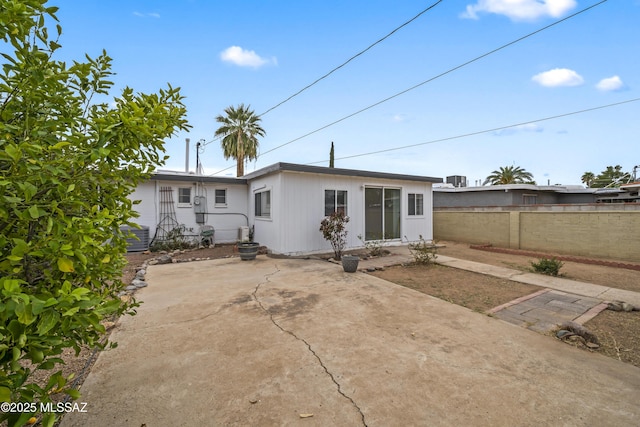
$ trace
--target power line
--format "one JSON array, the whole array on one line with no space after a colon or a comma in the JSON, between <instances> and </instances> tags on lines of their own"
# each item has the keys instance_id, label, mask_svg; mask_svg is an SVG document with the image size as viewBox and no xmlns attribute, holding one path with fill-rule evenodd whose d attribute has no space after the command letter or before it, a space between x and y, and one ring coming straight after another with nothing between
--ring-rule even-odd
<instances>
[{"instance_id":1,"label":"power line","mask_svg":"<svg viewBox=\"0 0 640 427\"><path fill-rule=\"evenodd\" d=\"M344 62L331 70L311 83L307 85L298 91L264 112L257 116L261 117L284 104L321 81L328 77L336 71L342 68L352 61L365 53L391 36L404 27L408 25L443 1L444 0L439 0L426 8L410 19L394 29L383 37L370 45L363 50L352 56ZM213 139L210 141L203 144L203 147L221 138L219 137Z\"/></svg>"},{"instance_id":2,"label":"power line","mask_svg":"<svg viewBox=\"0 0 640 427\"><path fill-rule=\"evenodd\" d=\"M601 1L564 18L554 22L537 30L492 50L474 58L448 70L397 93L332 122L287 142L277 146L260 154L258 157L267 154L285 146L314 134L366 111L393 99L420 87L435 80L497 52L515 44L552 27L579 15L608 1L609 0L601 0Z\"/></svg>"},{"instance_id":3,"label":"power line","mask_svg":"<svg viewBox=\"0 0 640 427\"><path fill-rule=\"evenodd\" d=\"M300 90L259 115L262 116L277 108L329 76L336 71L342 68L352 61L388 38L392 35L418 18L442 2L444 0L439 0L420 12L412 18L394 29L389 33L363 50L354 55L344 62L317 79Z\"/></svg>"},{"instance_id":4,"label":"power line","mask_svg":"<svg viewBox=\"0 0 640 427\"><path fill-rule=\"evenodd\" d=\"M425 145L457 139L483 134L539 122L547 121L560 118L584 113L617 106L629 103L640 101L640 97L619 102L590 108L576 111L518 123L464 134L455 136L432 140L425 142L390 148L371 152L363 153L337 158L334 160L342 160L400 150ZM318 164L327 162L327 160L324 160L308 163L308 165Z\"/></svg>"}]
</instances>

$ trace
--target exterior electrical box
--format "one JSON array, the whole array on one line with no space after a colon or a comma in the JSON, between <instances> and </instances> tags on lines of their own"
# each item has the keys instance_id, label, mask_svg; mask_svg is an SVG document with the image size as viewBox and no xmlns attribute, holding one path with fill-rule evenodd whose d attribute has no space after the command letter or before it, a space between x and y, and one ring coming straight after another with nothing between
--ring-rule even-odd
<instances>
[{"instance_id":1,"label":"exterior electrical box","mask_svg":"<svg viewBox=\"0 0 640 427\"><path fill-rule=\"evenodd\" d=\"M201 213L206 213L206 198L202 196L195 196L194 199L194 210L196 214Z\"/></svg>"},{"instance_id":2,"label":"exterior electrical box","mask_svg":"<svg viewBox=\"0 0 640 427\"><path fill-rule=\"evenodd\" d=\"M196 221L197 224L205 224L205 215L207 212L207 208L206 210L207 204L205 196L194 196L194 209Z\"/></svg>"},{"instance_id":3,"label":"exterior electrical box","mask_svg":"<svg viewBox=\"0 0 640 427\"><path fill-rule=\"evenodd\" d=\"M241 226L239 229L239 240L242 242L248 242L249 240L249 227L247 226Z\"/></svg>"}]
</instances>

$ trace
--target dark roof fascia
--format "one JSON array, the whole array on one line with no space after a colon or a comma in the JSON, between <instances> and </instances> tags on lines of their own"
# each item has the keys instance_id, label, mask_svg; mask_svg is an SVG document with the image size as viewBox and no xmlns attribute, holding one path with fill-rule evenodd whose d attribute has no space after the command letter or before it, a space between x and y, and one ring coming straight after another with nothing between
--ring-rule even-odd
<instances>
[{"instance_id":1,"label":"dark roof fascia","mask_svg":"<svg viewBox=\"0 0 640 427\"><path fill-rule=\"evenodd\" d=\"M527 192L552 193L565 194L594 194L595 190L588 188L568 188L564 186L537 186L529 184L510 184L506 185L498 185L469 187L457 187L453 188L445 187L435 187L433 192L444 193L454 193L491 192L489 191L504 192L518 191Z\"/></svg>"},{"instance_id":2,"label":"dark roof fascia","mask_svg":"<svg viewBox=\"0 0 640 427\"><path fill-rule=\"evenodd\" d=\"M247 180L243 178L227 177L207 176L191 174L190 175L182 174L155 173L151 176L151 180L173 181L184 182L192 182L213 183L228 184L245 185L247 184Z\"/></svg>"},{"instance_id":3,"label":"dark roof fascia","mask_svg":"<svg viewBox=\"0 0 640 427\"><path fill-rule=\"evenodd\" d=\"M444 179L440 178L380 172L359 170L351 169L333 168L279 162L244 176L244 178L249 181L260 177L280 172L296 172L343 176L373 178L398 180L437 183L442 183Z\"/></svg>"}]
</instances>

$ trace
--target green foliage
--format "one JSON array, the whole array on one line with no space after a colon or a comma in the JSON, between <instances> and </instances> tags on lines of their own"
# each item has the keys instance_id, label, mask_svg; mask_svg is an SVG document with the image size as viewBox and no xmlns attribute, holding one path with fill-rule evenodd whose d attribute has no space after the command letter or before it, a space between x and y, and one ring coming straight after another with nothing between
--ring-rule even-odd
<instances>
[{"instance_id":1,"label":"green foliage","mask_svg":"<svg viewBox=\"0 0 640 427\"><path fill-rule=\"evenodd\" d=\"M362 235L357 235L358 239L362 242L365 248L370 256L378 256L382 255L382 250L384 246L384 241L381 235L379 239L373 240L364 240Z\"/></svg>"},{"instance_id":2,"label":"green foliage","mask_svg":"<svg viewBox=\"0 0 640 427\"><path fill-rule=\"evenodd\" d=\"M330 153L329 167L332 168L336 167L335 166L335 155L334 144L332 140L331 144Z\"/></svg>"},{"instance_id":3,"label":"green foliage","mask_svg":"<svg viewBox=\"0 0 640 427\"><path fill-rule=\"evenodd\" d=\"M220 115L216 117L216 121L222 125L215 132L215 137L222 137L221 145L225 159L232 158L236 159L237 163L237 177L244 176L244 165L245 159L252 160L257 158L258 148L258 136L262 137L265 136L265 131L260 125L261 118L248 106L241 104L237 108L232 106L228 107L224 111L226 115Z\"/></svg>"},{"instance_id":4,"label":"green foliage","mask_svg":"<svg viewBox=\"0 0 640 427\"><path fill-rule=\"evenodd\" d=\"M632 175L628 172L622 172L622 166L617 165L615 166L607 166L606 169L596 176L591 172L585 172L582 177L582 182L586 184L588 187L595 188L616 188L623 184L631 181ZM588 179L588 183L584 181Z\"/></svg>"},{"instance_id":5,"label":"green foliage","mask_svg":"<svg viewBox=\"0 0 640 427\"><path fill-rule=\"evenodd\" d=\"M346 247L346 237L348 232L346 229L346 225L349 221L349 217L345 215L343 211L338 211L326 217L321 223L320 230L325 240L330 242L334 252L335 259L340 261L345 245Z\"/></svg>"},{"instance_id":6,"label":"green foliage","mask_svg":"<svg viewBox=\"0 0 640 427\"><path fill-rule=\"evenodd\" d=\"M163 140L188 126L184 118L186 112L178 89L170 87L155 94L136 94L126 87L113 105L91 102L94 97L106 98L111 87L111 59L105 54L69 65L52 59L60 44L49 39L46 23L55 19L57 8L47 7L44 0L0 0L0 29L2 64L0 75L0 281L0 400L16 402L49 402L51 392L63 392L75 398L78 392L71 389L60 372L52 373L46 386L35 385L29 378L33 370L51 370L67 347L79 352L82 345L103 348L105 329L101 322L107 316L132 313L137 305L135 301L125 303L116 295L124 287L119 278L125 265L126 239L129 233L120 231L120 225L132 225L135 216L129 196L138 184L165 160ZM0 414L11 425L24 423L18 414ZM44 422L48 425L54 421L54 414L46 414ZM61 27L56 25L56 35L61 35Z\"/></svg>"},{"instance_id":7,"label":"green foliage","mask_svg":"<svg viewBox=\"0 0 640 427\"><path fill-rule=\"evenodd\" d=\"M592 187L593 183L595 179L595 175L591 172L585 172L581 177L581 182L584 183L586 187Z\"/></svg>"},{"instance_id":8,"label":"green foliage","mask_svg":"<svg viewBox=\"0 0 640 427\"><path fill-rule=\"evenodd\" d=\"M418 264L428 265L434 262L437 258L437 249L436 245L432 242L424 240L423 236L421 234L418 241L413 243L409 243L408 248L414 259L414 262Z\"/></svg>"},{"instance_id":9,"label":"green foliage","mask_svg":"<svg viewBox=\"0 0 640 427\"><path fill-rule=\"evenodd\" d=\"M558 276L563 263L559 260L555 258L548 259L546 258L542 258L535 262L531 262L534 271L538 273L554 276Z\"/></svg>"},{"instance_id":10,"label":"green foliage","mask_svg":"<svg viewBox=\"0 0 640 427\"><path fill-rule=\"evenodd\" d=\"M192 233L192 229L188 230L184 224L182 224L167 233L164 241L154 241L149 249L153 252L168 251L196 248L200 242L200 236L187 234L188 231Z\"/></svg>"},{"instance_id":11,"label":"green foliage","mask_svg":"<svg viewBox=\"0 0 640 427\"><path fill-rule=\"evenodd\" d=\"M485 180L483 184L484 186L488 183L491 185L518 184L536 184L531 173L520 167L512 166L508 166L504 167L501 167L497 170L493 171Z\"/></svg>"}]
</instances>

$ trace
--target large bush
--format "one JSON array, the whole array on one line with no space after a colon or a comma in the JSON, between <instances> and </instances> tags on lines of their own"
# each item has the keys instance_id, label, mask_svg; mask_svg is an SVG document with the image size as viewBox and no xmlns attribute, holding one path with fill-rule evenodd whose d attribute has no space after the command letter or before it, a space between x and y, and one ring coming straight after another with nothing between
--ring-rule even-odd
<instances>
[{"instance_id":1,"label":"large bush","mask_svg":"<svg viewBox=\"0 0 640 427\"><path fill-rule=\"evenodd\" d=\"M349 221L349 217L345 215L343 211L337 211L323 219L319 230L322 234L324 239L330 242L331 245L334 252L334 256L336 260L341 260L342 255L346 244L346 239L348 232L346 225Z\"/></svg>"},{"instance_id":2,"label":"large bush","mask_svg":"<svg viewBox=\"0 0 640 427\"><path fill-rule=\"evenodd\" d=\"M46 24L55 20L56 8L47 8L44 0L0 0L0 29L2 64L0 81L0 402L48 402L52 392L63 392L77 398L60 373L51 371L51 381L42 388L29 379L34 370L52 370L64 348L74 348L77 352L82 345L102 347L105 329L100 322L107 316L131 313L136 305L135 301L123 302L117 295L123 286L119 278L125 261L126 237L120 230L120 225L131 225L135 215L128 197L137 185L165 160L163 140L188 126L179 90L169 87L154 94L140 94L126 87L112 105L91 101L97 96L105 100L111 85L111 59L105 54L70 64L55 60L55 51L60 48L57 39L49 40ZM0 414L0 420L8 419L10 425L21 425L34 414ZM50 426L54 421L54 414L45 414L44 423ZM57 24L54 33L62 34Z\"/></svg>"}]
</instances>

